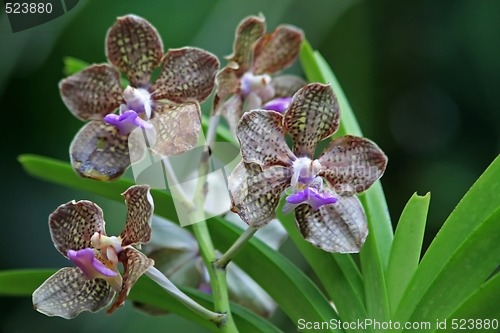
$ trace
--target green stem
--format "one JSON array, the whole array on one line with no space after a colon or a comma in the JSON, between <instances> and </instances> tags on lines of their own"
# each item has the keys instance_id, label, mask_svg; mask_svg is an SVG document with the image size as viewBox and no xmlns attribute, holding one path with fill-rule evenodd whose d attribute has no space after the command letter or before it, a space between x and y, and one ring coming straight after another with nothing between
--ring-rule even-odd
<instances>
[{"instance_id":1,"label":"green stem","mask_svg":"<svg viewBox=\"0 0 500 333\"><path fill-rule=\"evenodd\" d=\"M193 204L186 194L180 186L174 186L179 184L179 182L168 157L162 158L163 168L164 174L169 185L169 188L172 193L173 198L175 196L177 200L180 200L187 210L191 211L195 209Z\"/></svg>"},{"instance_id":2,"label":"green stem","mask_svg":"<svg viewBox=\"0 0 500 333\"><path fill-rule=\"evenodd\" d=\"M224 269L253 235L257 232L257 228L250 227L245 230L235 242L213 265L218 269Z\"/></svg>"},{"instance_id":3,"label":"green stem","mask_svg":"<svg viewBox=\"0 0 500 333\"><path fill-rule=\"evenodd\" d=\"M226 321L220 327L221 332L228 333L239 333L231 314L227 285L226 273L225 269L216 269L213 263L217 260L215 249L207 226L204 209L206 196L208 190L207 175L209 171L210 154L208 146L212 143L207 140L207 147L203 153L200 162L198 174L198 181L193 202L195 210L191 212L190 221L196 222L191 226L198 243L201 255L207 268L211 285L215 311L226 315ZM208 133L213 133L218 123L218 117L215 121L211 121ZM210 135L209 139L213 140L214 135Z\"/></svg>"}]
</instances>

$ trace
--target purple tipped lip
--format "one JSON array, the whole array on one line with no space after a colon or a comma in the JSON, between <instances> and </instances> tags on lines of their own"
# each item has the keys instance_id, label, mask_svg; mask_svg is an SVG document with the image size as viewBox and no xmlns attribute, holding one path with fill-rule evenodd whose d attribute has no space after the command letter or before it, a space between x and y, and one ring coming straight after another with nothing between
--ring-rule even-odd
<instances>
[{"instance_id":1,"label":"purple tipped lip","mask_svg":"<svg viewBox=\"0 0 500 333\"><path fill-rule=\"evenodd\" d=\"M83 273L88 279L93 279L97 277L115 277L118 273L104 265L103 263L95 258L95 254L93 248L85 248L77 251L72 250L68 250L67 255L68 259L72 261Z\"/></svg>"},{"instance_id":2,"label":"purple tipped lip","mask_svg":"<svg viewBox=\"0 0 500 333\"><path fill-rule=\"evenodd\" d=\"M317 209L322 206L328 204L332 204L337 203L338 199L325 192L321 193L314 188L306 187L305 189L292 194L286 197L286 202L290 204L298 205L299 204L306 203L315 209Z\"/></svg>"},{"instance_id":3,"label":"purple tipped lip","mask_svg":"<svg viewBox=\"0 0 500 333\"><path fill-rule=\"evenodd\" d=\"M271 100L262 106L264 107L263 108L267 110L271 110L276 111L280 113L283 113L288 107L291 102L292 98L290 97L281 97Z\"/></svg>"},{"instance_id":4,"label":"purple tipped lip","mask_svg":"<svg viewBox=\"0 0 500 333\"><path fill-rule=\"evenodd\" d=\"M140 127L146 129L150 129L154 126L142 119L136 112L132 110L128 110L119 115L115 114L109 114L104 117L104 121L109 124L113 125L118 128L121 134L124 135L128 134L133 131L136 127Z\"/></svg>"}]
</instances>

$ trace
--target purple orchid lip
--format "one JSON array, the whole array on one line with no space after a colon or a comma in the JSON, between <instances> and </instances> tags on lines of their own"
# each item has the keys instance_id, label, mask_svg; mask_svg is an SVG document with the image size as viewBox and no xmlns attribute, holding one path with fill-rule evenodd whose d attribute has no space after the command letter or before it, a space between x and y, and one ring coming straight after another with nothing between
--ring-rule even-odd
<instances>
[{"instance_id":1,"label":"purple orchid lip","mask_svg":"<svg viewBox=\"0 0 500 333\"><path fill-rule=\"evenodd\" d=\"M134 110L128 110L119 115L115 114L109 114L104 117L104 121L109 124L116 126L122 135L126 135L133 131L136 127L140 127L146 129L150 129L154 127L151 124L142 119Z\"/></svg>"},{"instance_id":2,"label":"purple orchid lip","mask_svg":"<svg viewBox=\"0 0 500 333\"><path fill-rule=\"evenodd\" d=\"M276 111L280 113L283 113L288 107L291 102L292 98L290 97L281 97L270 100L262 106L266 110L271 110Z\"/></svg>"},{"instance_id":3,"label":"purple orchid lip","mask_svg":"<svg viewBox=\"0 0 500 333\"><path fill-rule=\"evenodd\" d=\"M83 273L88 279L93 279L99 277L115 277L118 273L104 265L103 263L95 258L95 254L93 248L85 248L77 251L72 250L68 250L67 255L68 259L72 261Z\"/></svg>"},{"instance_id":4,"label":"purple orchid lip","mask_svg":"<svg viewBox=\"0 0 500 333\"><path fill-rule=\"evenodd\" d=\"M307 186L304 190L296 192L286 197L286 203L293 205L298 205L304 203L309 204L313 209L317 209L324 205L337 203L338 199L331 195L325 192L319 192L315 189Z\"/></svg>"}]
</instances>

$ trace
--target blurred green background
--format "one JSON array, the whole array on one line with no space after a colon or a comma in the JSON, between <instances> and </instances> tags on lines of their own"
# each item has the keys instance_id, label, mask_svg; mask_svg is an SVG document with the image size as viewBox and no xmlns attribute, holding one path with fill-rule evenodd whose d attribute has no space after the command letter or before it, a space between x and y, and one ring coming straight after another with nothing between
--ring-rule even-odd
<instances>
[{"instance_id":1,"label":"blurred green background","mask_svg":"<svg viewBox=\"0 0 500 333\"><path fill-rule=\"evenodd\" d=\"M337 75L357 116L365 135L378 143L389 157L389 166L382 180L394 224L412 192L432 194L426 238L427 245L458 201L500 151L500 1L492 0L355 1L343 0L256 0L252 1L216 0L131 1L117 0L80 0L79 4L66 15L41 26L13 34L4 13L0 14L0 106L5 122L1 132L3 188L1 192L3 230L0 236L0 269L61 267L68 264L51 243L46 222L48 216L58 205L73 199L92 199L102 206L107 216L109 233L119 232L125 213L123 207L94 196L41 182L25 175L15 158L22 153L35 153L68 160L68 147L72 137L82 124L66 110L59 96L57 84L62 77L62 58L73 55L89 62L104 62L104 35L117 16L133 13L148 19L160 31L166 49L189 45L204 48L221 57L230 53L236 24L245 16L262 12L266 16L269 30L281 23L294 24L302 28L311 44L323 54ZM150 318L133 311L129 304L112 316L85 314L72 321L46 317L32 310L30 298L0 298L0 332L85 332L97 329L109 332L134 332L146 328L150 332L205 332L176 316ZM274 319L286 331L295 331L294 325L278 312ZM288 243L284 249L300 263L300 259ZM300 75L300 68L296 65L293 70Z\"/></svg>"}]
</instances>

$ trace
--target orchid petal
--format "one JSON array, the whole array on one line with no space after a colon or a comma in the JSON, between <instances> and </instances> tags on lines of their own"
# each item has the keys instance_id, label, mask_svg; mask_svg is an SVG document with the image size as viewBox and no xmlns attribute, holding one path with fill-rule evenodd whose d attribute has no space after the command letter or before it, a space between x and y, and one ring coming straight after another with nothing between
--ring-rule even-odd
<instances>
[{"instance_id":1,"label":"orchid petal","mask_svg":"<svg viewBox=\"0 0 500 333\"><path fill-rule=\"evenodd\" d=\"M218 110L223 117L225 118L232 133L236 133L237 127L243 114L243 103L242 99L240 95L234 95L222 104Z\"/></svg>"},{"instance_id":2,"label":"orchid petal","mask_svg":"<svg viewBox=\"0 0 500 333\"><path fill-rule=\"evenodd\" d=\"M237 68L233 68L230 64L217 73L215 80L216 84L216 94L214 104L214 113L220 113L219 104L226 102L226 100L229 96L237 94L240 92L240 79L237 72Z\"/></svg>"},{"instance_id":3,"label":"orchid petal","mask_svg":"<svg viewBox=\"0 0 500 333\"><path fill-rule=\"evenodd\" d=\"M200 49L189 47L169 50L162 61L162 70L159 77L153 87L153 91L152 98L156 100L165 99L178 103L193 102L202 102L209 96L214 87L216 73L219 67L219 61L215 56L208 52Z\"/></svg>"},{"instance_id":4,"label":"orchid petal","mask_svg":"<svg viewBox=\"0 0 500 333\"><path fill-rule=\"evenodd\" d=\"M256 43L253 48L253 57L254 57L251 71L255 74L261 74L266 73L271 74L285 69L293 64L296 60L298 56L303 38L303 34L301 30L295 27L287 25L280 25L276 30L261 37Z\"/></svg>"},{"instance_id":5,"label":"orchid petal","mask_svg":"<svg viewBox=\"0 0 500 333\"><path fill-rule=\"evenodd\" d=\"M49 217L49 228L52 240L56 248L63 256L67 256L67 252L70 250L78 251L92 246L90 239L96 232L106 236L102 209L96 204L90 201L85 200L77 201L74 200L59 206Z\"/></svg>"},{"instance_id":6,"label":"orchid petal","mask_svg":"<svg viewBox=\"0 0 500 333\"><path fill-rule=\"evenodd\" d=\"M319 175L327 179L330 185L334 187L336 192L343 195L363 192L367 189L378 179L383 175L387 164L387 157L377 145L368 139L352 136L345 136L333 140L318 160L321 165Z\"/></svg>"},{"instance_id":7,"label":"orchid petal","mask_svg":"<svg viewBox=\"0 0 500 333\"><path fill-rule=\"evenodd\" d=\"M108 30L106 38L106 55L110 62L120 70L126 74L132 86L137 87L144 87L148 85L151 73L155 67L159 64L163 55L163 45L160 37L156 29L147 21L135 15L128 15L123 17L119 17L113 26Z\"/></svg>"},{"instance_id":8,"label":"orchid petal","mask_svg":"<svg viewBox=\"0 0 500 333\"><path fill-rule=\"evenodd\" d=\"M84 311L96 312L110 304L115 294L111 287L105 280L99 279L88 280L78 267L73 267L69 268L62 268L50 277L39 287L34 292L32 297L34 309L48 316L58 316L67 319L73 318Z\"/></svg>"},{"instance_id":9,"label":"orchid petal","mask_svg":"<svg viewBox=\"0 0 500 333\"><path fill-rule=\"evenodd\" d=\"M332 90L331 86L318 83L312 83L302 88L295 94L289 107L284 116L284 123L285 131L291 135L294 142L294 152L297 157L301 157L305 156L311 158L313 157L316 146L318 142L330 136L337 130L340 120L339 104Z\"/></svg>"},{"instance_id":10,"label":"orchid petal","mask_svg":"<svg viewBox=\"0 0 500 333\"><path fill-rule=\"evenodd\" d=\"M121 234L122 242L122 246L126 246L131 244L146 243L151 239L151 223L154 207L153 199L150 193L150 187L147 185L136 185L130 187L122 194L125 198L125 201L127 205L127 222L125 228Z\"/></svg>"},{"instance_id":11,"label":"orchid petal","mask_svg":"<svg viewBox=\"0 0 500 333\"><path fill-rule=\"evenodd\" d=\"M122 94L123 90L120 84L118 71L114 68L106 64L91 66L79 72L60 81L59 86L60 93L64 103L71 113L79 119L84 121L93 119L96 120L101 119L106 115L113 112L117 109L122 101Z\"/></svg>"},{"instance_id":12,"label":"orchid petal","mask_svg":"<svg viewBox=\"0 0 500 333\"><path fill-rule=\"evenodd\" d=\"M280 166L272 166L263 170L259 165L240 162L231 174L228 180L229 187L232 203L231 211L239 215L244 222L253 227L261 227L265 225L275 218L275 211L280 199L280 195L290 184L291 175L292 171L288 168Z\"/></svg>"},{"instance_id":13,"label":"orchid petal","mask_svg":"<svg viewBox=\"0 0 500 333\"><path fill-rule=\"evenodd\" d=\"M154 265L154 261L139 251L131 247L128 247L119 253L119 258L123 265L124 269L122 288L119 293L114 302L106 312L110 314L123 305L131 289L136 282L146 271L150 267Z\"/></svg>"},{"instance_id":14,"label":"orchid petal","mask_svg":"<svg viewBox=\"0 0 500 333\"><path fill-rule=\"evenodd\" d=\"M280 97L291 97L301 88L307 85L306 81L299 77L294 75L280 75L272 78L271 82L271 86L273 87L275 93L273 98Z\"/></svg>"},{"instance_id":15,"label":"orchid petal","mask_svg":"<svg viewBox=\"0 0 500 333\"><path fill-rule=\"evenodd\" d=\"M92 121L83 126L74 138L70 146L70 151L71 163L74 169L80 176L100 180L112 180L120 177L131 163L129 149L128 136L120 134L118 129L114 126L101 121Z\"/></svg>"},{"instance_id":16,"label":"orchid petal","mask_svg":"<svg viewBox=\"0 0 500 333\"><path fill-rule=\"evenodd\" d=\"M253 110L244 114L237 129L237 136L240 142L242 158L247 163L256 163L264 169L274 165L291 166L295 158L286 143L281 127L283 116L277 112L262 110Z\"/></svg>"},{"instance_id":17,"label":"orchid petal","mask_svg":"<svg viewBox=\"0 0 500 333\"><path fill-rule=\"evenodd\" d=\"M266 29L265 18L262 16L251 16L242 20L237 27L233 47L233 53L227 57L226 57L228 61L232 61L238 64L238 75L240 75L249 69L252 53L252 48L255 43L264 33Z\"/></svg>"},{"instance_id":18,"label":"orchid petal","mask_svg":"<svg viewBox=\"0 0 500 333\"><path fill-rule=\"evenodd\" d=\"M316 210L310 206L305 204L298 206L295 210L295 216L297 225L304 238L309 242L327 252L340 253L352 253L359 252L367 236L368 232L366 217L358 198L354 196L337 196L337 203L331 204L323 205Z\"/></svg>"},{"instance_id":19,"label":"orchid petal","mask_svg":"<svg viewBox=\"0 0 500 333\"><path fill-rule=\"evenodd\" d=\"M163 103L157 106L155 115L151 122L156 131L156 138L152 150L156 153L162 156L169 156L182 153L191 149L197 145L199 136L201 129L201 111L198 103L185 103L181 104Z\"/></svg>"}]
</instances>

